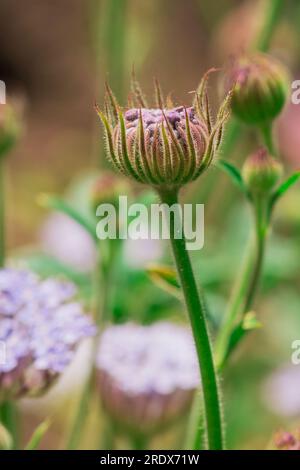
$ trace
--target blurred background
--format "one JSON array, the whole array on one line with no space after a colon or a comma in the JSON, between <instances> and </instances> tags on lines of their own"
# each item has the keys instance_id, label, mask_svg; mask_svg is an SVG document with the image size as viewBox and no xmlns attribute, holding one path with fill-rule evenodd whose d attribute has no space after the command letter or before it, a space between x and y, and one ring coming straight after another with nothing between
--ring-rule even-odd
<instances>
[{"instance_id":1,"label":"blurred background","mask_svg":"<svg viewBox=\"0 0 300 470\"><path fill-rule=\"evenodd\" d=\"M170 93L176 103L188 103L203 73L212 66L221 67L235 54L259 45L270 2L263 0L96 0L26 0L0 0L0 79L6 82L8 93L23 101L24 127L22 139L10 157L8 168L8 243L11 256L21 258L37 271L54 273L59 269L53 260L70 267L64 271L78 282L88 298L89 275L95 255L91 240L71 227L61 214L49 213L37 203L40 193L55 193L67 198L82 211L87 211L90 183L101 170L109 167L104 155L102 131L94 111L94 101L102 102L106 78L121 102L126 104L132 65L150 101L153 91L153 77L158 77L166 94ZM300 366L291 366L291 341L300 338L300 210L300 187L288 193L277 208L264 271L264 280L257 309L263 328L250 335L232 359L224 374L224 401L229 447L264 449L277 429L300 425ZM184 199L206 203L206 247L194 256L196 273L207 291L213 314L212 325L218 326L250 232L251 216L246 203L238 192L216 168L212 168L208 177L191 186L184 195ZM182 321L183 314L181 304L153 284L144 270L148 262L170 258L167 248L159 245L143 247L125 246L113 309L114 319L119 322L131 319L145 323L164 318ZM53 415L53 424L43 443L44 448L60 447L73 402L84 379L83 371L88 368L89 352L81 351L78 363L50 397L23 402L26 418L23 423L25 437L44 416ZM298 0L285 0L278 20L264 47L287 66L295 79L300 77L300 4ZM277 124L276 134L287 174L300 166L300 107L289 103ZM236 138L223 144L226 157L240 163L260 142L251 130L241 127ZM222 83L214 76L210 88L211 99L216 102L222 94ZM172 441L172 433L157 437L153 447L168 447ZM135 196L151 202L153 195L135 187ZM90 430L101 425L101 419L90 416ZM83 447L91 448L90 433L86 432Z\"/></svg>"}]
</instances>

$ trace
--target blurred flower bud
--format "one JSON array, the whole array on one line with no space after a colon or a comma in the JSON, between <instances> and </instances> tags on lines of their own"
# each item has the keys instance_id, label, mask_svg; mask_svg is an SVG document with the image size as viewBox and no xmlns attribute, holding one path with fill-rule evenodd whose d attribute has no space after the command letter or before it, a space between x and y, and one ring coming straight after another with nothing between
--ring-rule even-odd
<instances>
[{"instance_id":1,"label":"blurred flower bud","mask_svg":"<svg viewBox=\"0 0 300 470\"><path fill-rule=\"evenodd\" d=\"M123 113L109 87L107 91L104 112L97 108L98 114L104 126L109 158L117 170L141 183L147 184L159 188L166 187L179 188L185 184L196 179L203 171L209 167L218 148L221 140L224 124L228 116L228 96L224 101L216 118L217 122L213 123L210 115L206 87L208 72L202 80L196 93L195 99L192 107L186 107L182 106L167 108L164 103L159 84L156 83L157 108L149 108L138 86L134 81L135 102Z\"/></svg>"},{"instance_id":2,"label":"blurred flower bud","mask_svg":"<svg viewBox=\"0 0 300 470\"><path fill-rule=\"evenodd\" d=\"M300 431L296 429L296 431L292 433L285 431L278 431L275 435L273 441L273 445L275 448L275 450L300 450Z\"/></svg>"},{"instance_id":3,"label":"blurred flower bud","mask_svg":"<svg viewBox=\"0 0 300 470\"><path fill-rule=\"evenodd\" d=\"M104 172L97 178L92 187L90 197L93 209L95 210L101 204L106 204L104 203L112 204L117 207L119 203L118 199L120 195L127 195L130 191L130 187L127 181L123 178L117 176L113 173L109 172Z\"/></svg>"},{"instance_id":4,"label":"blurred flower bud","mask_svg":"<svg viewBox=\"0 0 300 470\"><path fill-rule=\"evenodd\" d=\"M259 125L271 121L277 117L283 108L288 94L288 75L284 67L272 57L261 53L254 53L256 54L243 55L235 60L228 71L227 79L228 81L227 86L233 89L232 94L231 107L233 112L239 119L248 124L253 125Z\"/></svg>"},{"instance_id":5,"label":"blurred flower bud","mask_svg":"<svg viewBox=\"0 0 300 470\"><path fill-rule=\"evenodd\" d=\"M191 405L194 392L200 381L195 351L191 334L187 329L170 323L159 323L149 326L139 326L131 323L122 325L110 327L104 331L100 343L97 359L98 380L100 393L104 408L111 418L119 428L131 433L148 436L161 430L186 413Z\"/></svg>"},{"instance_id":6,"label":"blurred flower bud","mask_svg":"<svg viewBox=\"0 0 300 470\"><path fill-rule=\"evenodd\" d=\"M89 318L83 314L81 305L73 300L76 290L73 284L52 279L42 280L29 271L21 271L14 269L1 269L0 274L0 343L5 346L4 350L5 354L0 363L0 401L28 396L36 396L45 392L65 370L71 362L75 354L76 349L83 339L95 334L95 328Z\"/></svg>"},{"instance_id":7,"label":"blurred flower bud","mask_svg":"<svg viewBox=\"0 0 300 470\"><path fill-rule=\"evenodd\" d=\"M20 134L21 129L17 111L12 103L5 104L0 104L0 158L4 155L13 147L17 140Z\"/></svg>"},{"instance_id":8,"label":"blurred flower bud","mask_svg":"<svg viewBox=\"0 0 300 470\"><path fill-rule=\"evenodd\" d=\"M272 190L279 180L282 174L282 165L263 148L261 148L255 153L248 157L243 167L242 172L244 180L251 194L268 194Z\"/></svg>"}]
</instances>

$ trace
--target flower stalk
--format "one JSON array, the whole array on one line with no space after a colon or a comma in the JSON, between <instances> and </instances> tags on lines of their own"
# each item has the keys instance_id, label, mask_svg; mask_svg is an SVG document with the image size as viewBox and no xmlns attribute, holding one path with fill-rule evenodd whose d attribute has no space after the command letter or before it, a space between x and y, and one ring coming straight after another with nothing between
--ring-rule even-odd
<instances>
[{"instance_id":1,"label":"flower stalk","mask_svg":"<svg viewBox=\"0 0 300 470\"><path fill-rule=\"evenodd\" d=\"M184 235L180 238L176 238L175 214L170 210L170 240L175 261L193 333L197 352L200 370L205 408L206 425L208 448L211 450L219 450L223 448L224 444L221 413L221 406L216 372L214 364L211 344L205 318L205 311L199 295L190 260L186 247ZM178 193L173 190L160 190L159 193L162 203L167 204L168 207L178 207Z\"/></svg>"},{"instance_id":2,"label":"flower stalk","mask_svg":"<svg viewBox=\"0 0 300 470\"><path fill-rule=\"evenodd\" d=\"M256 153L250 156L246 161L243 168L243 184L247 193L255 219L254 230L255 237L253 250L253 244L251 243L242 272L234 289L233 294L224 318L224 322L220 330L216 345L216 350L217 366L220 370L224 365L229 353L229 348L231 336L236 326L252 308L258 289L261 278L266 242L270 224L271 214L270 206L274 187L280 178L282 170L280 163L263 149L259 149Z\"/></svg>"},{"instance_id":3,"label":"flower stalk","mask_svg":"<svg viewBox=\"0 0 300 470\"><path fill-rule=\"evenodd\" d=\"M224 367L228 355L230 338L236 324L241 321L244 315L251 310L256 296L261 278L262 269L263 265L268 229L269 224L265 218L266 214L262 208L266 206L261 201L255 209L255 238L250 243L246 253L245 261L240 274L237 278L229 304L225 314L225 319L217 338L216 347L216 361L217 369L220 370Z\"/></svg>"},{"instance_id":4,"label":"flower stalk","mask_svg":"<svg viewBox=\"0 0 300 470\"><path fill-rule=\"evenodd\" d=\"M151 186L158 194L166 207L174 207L170 212L170 223L169 227L171 244L196 346L202 382L208 449L222 449L224 444L219 393L213 357L205 316L204 307L199 295L185 241L184 233L178 234L177 221L181 220L181 214L174 214L173 209L178 212L178 192L183 186L195 180L210 167L221 143L224 127L229 115L229 105L231 98L231 91L227 94L220 106L215 118L211 115L207 90L208 75L216 69L210 69L201 80L191 107L179 106L175 107L173 103L165 104L159 83L155 81L156 108L149 108L138 82L133 76L132 89L133 94L127 110L123 112L111 90L107 84L104 111L96 105L96 110L104 128L108 156L116 170L140 183Z\"/></svg>"}]
</instances>

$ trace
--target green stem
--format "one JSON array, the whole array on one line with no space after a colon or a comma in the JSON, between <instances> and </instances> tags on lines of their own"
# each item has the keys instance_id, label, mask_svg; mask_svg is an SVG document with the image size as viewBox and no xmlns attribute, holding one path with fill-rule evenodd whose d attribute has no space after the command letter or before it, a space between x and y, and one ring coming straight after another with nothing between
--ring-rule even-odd
<instances>
[{"instance_id":1,"label":"green stem","mask_svg":"<svg viewBox=\"0 0 300 470\"><path fill-rule=\"evenodd\" d=\"M103 429L101 435L100 445L100 449L105 450L117 450L116 447L116 431L115 426L111 419L103 413L103 421L104 419Z\"/></svg>"},{"instance_id":2,"label":"green stem","mask_svg":"<svg viewBox=\"0 0 300 470\"><path fill-rule=\"evenodd\" d=\"M178 196L175 190L166 191L162 189L159 193L162 203L166 204L170 209L173 205L174 211L170 210L170 239L180 282L182 288L189 317L194 337L199 364L201 377L201 383L203 394L205 413L207 437L209 449L223 449L223 435L221 413L221 407L217 380L208 330L206 325L205 314L203 304L200 299L185 241L184 234L180 233L178 238L178 231L177 222L181 216L178 204Z\"/></svg>"},{"instance_id":3,"label":"green stem","mask_svg":"<svg viewBox=\"0 0 300 470\"><path fill-rule=\"evenodd\" d=\"M216 348L216 362L219 370L223 367L226 359L232 331L238 322L241 321L244 315L251 310L260 283L264 257L266 238L269 224L267 208L269 204L267 200L259 197L255 199L253 205L255 216L255 236L254 254L253 251L253 244L251 243L241 275L238 278L237 283L234 289L231 301L225 313L224 322L217 337Z\"/></svg>"},{"instance_id":4,"label":"green stem","mask_svg":"<svg viewBox=\"0 0 300 470\"><path fill-rule=\"evenodd\" d=\"M272 156L276 156L276 151L273 136L273 127L272 122L267 122L260 126L260 130L263 137L263 139L268 151Z\"/></svg>"},{"instance_id":5,"label":"green stem","mask_svg":"<svg viewBox=\"0 0 300 470\"><path fill-rule=\"evenodd\" d=\"M81 394L79 404L74 421L72 425L71 432L68 439L67 446L67 450L76 450L79 446L86 419L88 412L89 404L92 397L93 381L94 377L92 372L87 381Z\"/></svg>"},{"instance_id":6,"label":"green stem","mask_svg":"<svg viewBox=\"0 0 300 470\"><path fill-rule=\"evenodd\" d=\"M192 406L187 427L186 439L185 440L185 450L200 450L204 449L205 437L205 432L203 418L203 401L202 397L200 393L196 393Z\"/></svg>"},{"instance_id":7,"label":"green stem","mask_svg":"<svg viewBox=\"0 0 300 470\"><path fill-rule=\"evenodd\" d=\"M109 315L111 311L111 307L112 289L116 272L116 263L122 244L119 239L107 240L107 250L105 255L103 249L104 243L101 244L101 253L99 253L98 266L96 277L96 284L95 288L96 296L96 319L97 325L101 328L106 323L112 321Z\"/></svg>"},{"instance_id":8,"label":"green stem","mask_svg":"<svg viewBox=\"0 0 300 470\"><path fill-rule=\"evenodd\" d=\"M108 240L108 250L105 257L104 250L100 252L100 244L98 240L98 257L96 265L95 278L95 322L98 327L100 333L104 325L109 319L108 313L110 308L110 304L112 281L112 276L114 271L116 256L119 247L118 240ZM92 370L81 395L78 408L75 416L68 442L67 448L73 450L78 448L85 424L88 413L89 403L91 401L94 382L94 370ZM94 358L97 352L98 342L98 335L94 340L92 357ZM101 244L101 249L105 245Z\"/></svg>"},{"instance_id":9,"label":"green stem","mask_svg":"<svg viewBox=\"0 0 300 470\"><path fill-rule=\"evenodd\" d=\"M243 307L243 313L246 313L252 308L254 301L258 288L260 282L264 257L265 249L265 245L268 228L267 212L268 202L265 198L258 198L255 203L256 232L256 254L254 267Z\"/></svg>"},{"instance_id":10,"label":"green stem","mask_svg":"<svg viewBox=\"0 0 300 470\"><path fill-rule=\"evenodd\" d=\"M0 421L10 434L12 438L12 448L17 449L19 444L18 421L18 414L16 406L14 402L10 401L7 401L0 404Z\"/></svg>"},{"instance_id":11,"label":"green stem","mask_svg":"<svg viewBox=\"0 0 300 470\"><path fill-rule=\"evenodd\" d=\"M115 91L119 100L122 101L124 92L124 78L126 51L125 51L127 43L127 22L126 18L127 14L128 4L127 0L106 0L105 35L105 40L107 55L107 69L109 73L109 79L111 83L111 86Z\"/></svg>"},{"instance_id":12,"label":"green stem","mask_svg":"<svg viewBox=\"0 0 300 470\"><path fill-rule=\"evenodd\" d=\"M130 439L131 441L132 449L135 450L146 450L148 447L148 440L145 436L141 434L140 435L134 434L136 435L132 435Z\"/></svg>"},{"instance_id":13,"label":"green stem","mask_svg":"<svg viewBox=\"0 0 300 470\"><path fill-rule=\"evenodd\" d=\"M251 241L240 273L235 283L229 303L225 312L223 323L218 334L216 342L216 363L219 370L223 367L227 354L231 334L239 318L242 311L242 307L247 291L253 267L253 259L255 256L255 244Z\"/></svg>"},{"instance_id":14,"label":"green stem","mask_svg":"<svg viewBox=\"0 0 300 470\"><path fill-rule=\"evenodd\" d=\"M259 35L254 44L255 48L263 52L265 52L269 49L271 40L274 30L280 19L284 3L283 0L267 0L266 5L265 11L266 13L264 21L264 25Z\"/></svg>"},{"instance_id":15,"label":"green stem","mask_svg":"<svg viewBox=\"0 0 300 470\"><path fill-rule=\"evenodd\" d=\"M3 267L5 262L5 177L4 173L5 165L5 160L2 155L1 157L0 155L0 267Z\"/></svg>"}]
</instances>

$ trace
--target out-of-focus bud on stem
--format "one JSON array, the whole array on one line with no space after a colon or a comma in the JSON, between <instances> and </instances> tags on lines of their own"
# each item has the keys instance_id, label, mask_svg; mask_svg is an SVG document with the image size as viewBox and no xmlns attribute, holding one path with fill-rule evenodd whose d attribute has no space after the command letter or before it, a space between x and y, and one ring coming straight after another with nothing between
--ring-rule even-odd
<instances>
[{"instance_id":1,"label":"out-of-focus bud on stem","mask_svg":"<svg viewBox=\"0 0 300 470\"><path fill-rule=\"evenodd\" d=\"M227 87L232 88L231 108L236 117L245 123L251 125L261 126L274 120L282 110L288 94L288 87L289 85L288 74L284 66L272 57L268 55L259 53L253 54L245 54L235 59L229 68L227 74Z\"/></svg>"},{"instance_id":2,"label":"out-of-focus bud on stem","mask_svg":"<svg viewBox=\"0 0 300 470\"><path fill-rule=\"evenodd\" d=\"M129 195L130 191L130 186L128 182L123 178L119 177L113 173L107 171L102 173L101 173L92 186L90 194L90 198L91 204L93 211L96 211L97 207L102 204L111 204L117 207L119 203L119 195Z\"/></svg>"},{"instance_id":3,"label":"out-of-focus bud on stem","mask_svg":"<svg viewBox=\"0 0 300 470\"><path fill-rule=\"evenodd\" d=\"M20 118L19 114L17 110L17 106L12 102L5 104L0 104L0 158L5 155L10 151L17 141L21 133L21 127Z\"/></svg>"},{"instance_id":4,"label":"out-of-focus bud on stem","mask_svg":"<svg viewBox=\"0 0 300 470\"><path fill-rule=\"evenodd\" d=\"M272 190L279 181L282 175L283 171L282 165L263 148L261 148L255 153L248 157L243 167L242 171L243 177L249 191L253 195L264 196L270 194Z\"/></svg>"}]
</instances>

